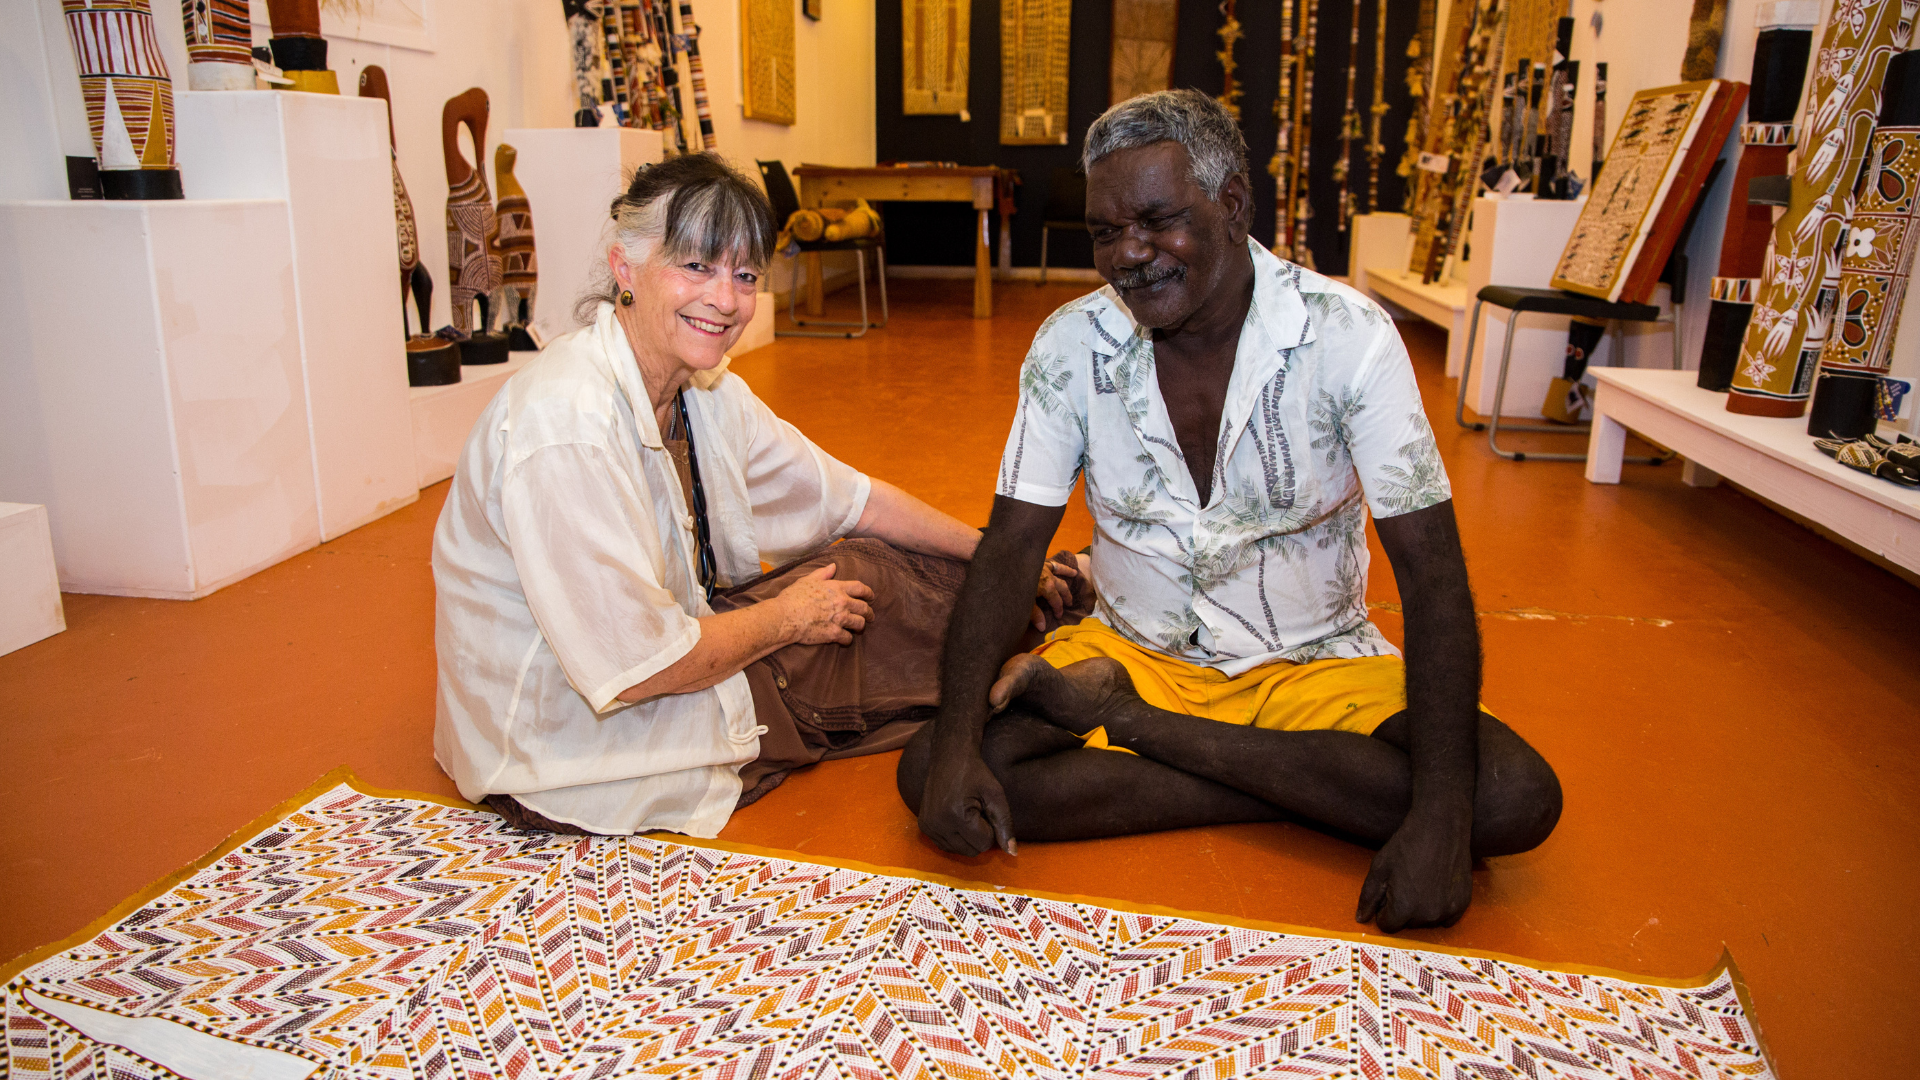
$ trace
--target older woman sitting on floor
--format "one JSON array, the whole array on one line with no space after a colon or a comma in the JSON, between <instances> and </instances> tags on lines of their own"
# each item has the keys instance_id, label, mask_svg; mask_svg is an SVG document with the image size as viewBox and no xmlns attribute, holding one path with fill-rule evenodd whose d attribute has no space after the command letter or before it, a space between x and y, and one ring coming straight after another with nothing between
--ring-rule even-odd
<instances>
[{"instance_id":1,"label":"older woman sitting on floor","mask_svg":"<svg viewBox=\"0 0 1920 1080\"><path fill-rule=\"evenodd\" d=\"M468 799L485 801L521 826L612 835L659 828L713 837L736 808L774 786L792 767L822 758L899 747L936 704L938 653L952 599L980 535L973 528L826 455L726 371L727 351L750 321L775 232L770 208L757 187L713 156L694 154L640 170L615 206L606 295L591 298L592 324L553 342L494 398L467 440L434 539L439 676L435 755ZM790 564L763 576L762 559Z\"/></svg>"}]
</instances>

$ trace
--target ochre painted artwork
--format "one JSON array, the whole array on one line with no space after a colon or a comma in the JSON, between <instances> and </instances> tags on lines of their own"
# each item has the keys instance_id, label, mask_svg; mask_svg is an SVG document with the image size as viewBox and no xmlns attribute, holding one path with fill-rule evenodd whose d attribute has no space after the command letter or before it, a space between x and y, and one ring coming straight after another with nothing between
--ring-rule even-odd
<instances>
[{"instance_id":1,"label":"ochre painted artwork","mask_svg":"<svg viewBox=\"0 0 1920 1080\"><path fill-rule=\"evenodd\" d=\"M1606 167L1583 209L1552 278L1553 287L1616 301L1657 212L1699 124L1713 83L1694 83L1644 90L1634 95L1605 159Z\"/></svg>"},{"instance_id":2,"label":"ochre painted artwork","mask_svg":"<svg viewBox=\"0 0 1920 1080\"><path fill-rule=\"evenodd\" d=\"M909 115L965 115L968 110L970 0L902 0L903 112Z\"/></svg>"},{"instance_id":3,"label":"ochre painted artwork","mask_svg":"<svg viewBox=\"0 0 1920 1080\"><path fill-rule=\"evenodd\" d=\"M175 1075L155 1062L184 1044L226 1060L225 1075L470 1076L901 1080L936 1077L1131 1078L1135 1080L1453 1076L1770 1078L1773 1074L1732 966L1684 983L1542 967L1390 939L1339 938L1279 927L1229 925L1181 912L1124 910L1090 898L1057 899L640 837L566 837L513 830L492 812L362 792L342 783L303 802L93 936L17 973L3 986L7 1062L18 1079L93 1074L144 1080Z\"/></svg>"},{"instance_id":4,"label":"ochre painted artwork","mask_svg":"<svg viewBox=\"0 0 1920 1080\"><path fill-rule=\"evenodd\" d=\"M1068 55L1071 0L1001 0L1001 97L1000 144L1005 145L1066 145L1070 140L1067 123Z\"/></svg>"},{"instance_id":5,"label":"ochre painted artwork","mask_svg":"<svg viewBox=\"0 0 1920 1080\"><path fill-rule=\"evenodd\" d=\"M795 70L795 26L793 0L741 0L741 33L744 79L743 114L746 118L790 125L797 121Z\"/></svg>"}]
</instances>

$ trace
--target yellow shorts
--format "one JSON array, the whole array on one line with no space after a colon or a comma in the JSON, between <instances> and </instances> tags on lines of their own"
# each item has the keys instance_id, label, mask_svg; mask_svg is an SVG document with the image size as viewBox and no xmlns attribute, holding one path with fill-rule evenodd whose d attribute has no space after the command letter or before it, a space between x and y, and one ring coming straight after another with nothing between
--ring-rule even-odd
<instances>
[{"instance_id":1,"label":"yellow shorts","mask_svg":"<svg viewBox=\"0 0 1920 1080\"><path fill-rule=\"evenodd\" d=\"M1397 656L1321 660L1303 664L1277 660L1235 677L1139 646L1093 618L1056 630L1033 652L1057 668L1098 656L1112 659L1124 665L1138 694L1150 705L1176 713L1273 730L1304 731L1334 730L1370 735L1383 722L1406 707L1404 662ZM1120 749L1108 746L1103 728L1084 737L1089 748Z\"/></svg>"}]
</instances>

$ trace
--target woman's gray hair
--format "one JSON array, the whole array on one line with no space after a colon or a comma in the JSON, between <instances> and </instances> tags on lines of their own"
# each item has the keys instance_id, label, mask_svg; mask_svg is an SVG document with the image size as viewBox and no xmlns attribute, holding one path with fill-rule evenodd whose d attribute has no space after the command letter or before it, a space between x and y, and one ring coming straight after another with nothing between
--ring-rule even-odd
<instances>
[{"instance_id":1,"label":"woman's gray hair","mask_svg":"<svg viewBox=\"0 0 1920 1080\"><path fill-rule=\"evenodd\" d=\"M710 152L680 156L636 170L625 192L612 201L613 239L624 248L629 264L637 264L658 253L665 258L709 263L726 262L763 271L771 259L777 228L769 201L755 183ZM575 307L575 318L583 324L591 322L601 302L616 302L619 290L605 261L600 262L588 292Z\"/></svg>"},{"instance_id":2,"label":"woman's gray hair","mask_svg":"<svg viewBox=\"0 0 1920 1080\"><path fill-rule=\"evenodd\" d=\"M1140 95L1116 104L1099 117L1088 130L1083 151L1083 171L1115 152L1173 140L1184 146L1190 158L1189 177L1216 201L1230 177L1247 174L1247 152L1244 138L1234 118L1213 98L1188 88Z\"/></svg>"}]
</instances>

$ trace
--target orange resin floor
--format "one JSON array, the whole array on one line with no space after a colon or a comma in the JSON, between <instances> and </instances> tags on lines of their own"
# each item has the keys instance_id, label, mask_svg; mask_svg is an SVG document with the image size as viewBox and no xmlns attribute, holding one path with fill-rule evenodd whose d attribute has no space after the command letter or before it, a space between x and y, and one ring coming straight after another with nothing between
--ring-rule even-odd
<instances>
[{"instance_id":1,"label":"orange resin floor","mask_svg":"<svg viewBox=\"0 0 1920 1080\"><path fill-rule=\"evenodd\" d=\"M1428 327L1404 326L1452 480L1485 636L1487 704L1545 753L1565 783L1566 815L1544 847L1479 869L1473 906L1457 926L1408 938L1653 976L1697 977L1731 948L1783 1076L1907 1077L1920 1059L1920 1026L1912 1022L1920 938L1910 905L1920 892L1920 804L1914 732L1920 716L1920 591L1729 488L1687 489L1676 467L1629 467L1620 487L1587 485L1575 464L1501 462L1451 421L1452 385L1441 374L1443 339ZM402 511L194 603L68 595L68 631L0 659L0 957L14 955L72 933L341 763L376 786L455 795L431 757L434 669L429 541L445 484ZM925 842L894 794L891 756L828 763L798 776L732 821L722 839L1053 892L1083 894L1348 932L1369 853L1298 826L1213 828L954 859ZM969 521L984 523L1023 352L1042 317L1085 287L999 285L993 321L971 320L966 282L899 282L892 326L857 342L784 339L734 366L773 407L834 454ZM1370 596L1385 633L1400 635L1392 576L1376 547ZM1088 539L1088 517L1076 503L1059 539L1077 548Z\"/></svg>"}]
</instances>

